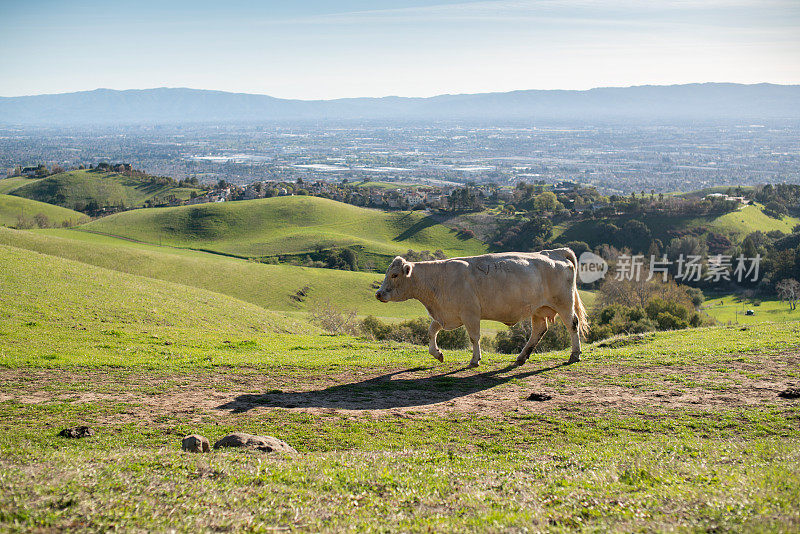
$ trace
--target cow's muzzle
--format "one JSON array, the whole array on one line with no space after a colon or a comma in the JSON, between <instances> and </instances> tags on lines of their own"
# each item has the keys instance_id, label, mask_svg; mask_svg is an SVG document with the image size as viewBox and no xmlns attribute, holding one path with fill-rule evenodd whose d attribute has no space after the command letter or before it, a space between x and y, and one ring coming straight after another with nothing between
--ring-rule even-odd
<instances>
[{"instance_id":1,"label":"cow's muzzle","mask_svg":"<svg viewBox=\"0 0 800 534\"><path fill-rule=\"evenodd\" d=\"M385 297L382 291L378 291L377 293L376 291L375 297L380 301L385 303L389 301L385 298Z\"/></svg>"}]
</instances>

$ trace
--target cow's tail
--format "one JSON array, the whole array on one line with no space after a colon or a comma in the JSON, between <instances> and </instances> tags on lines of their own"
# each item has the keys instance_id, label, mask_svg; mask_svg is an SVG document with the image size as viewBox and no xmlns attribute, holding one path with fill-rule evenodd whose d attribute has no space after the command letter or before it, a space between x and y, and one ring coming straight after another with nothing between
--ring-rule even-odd
<instances>
[{"instance_id":1,"label":"cow's tail","mask_svg":"<svg viewBox=\"0 0 800 534\"><path fill-rule=\"evenodd\" d=\"M562 249L573 266L573 278L572 283L574 316L577 320L577 332L585 338L588 335L589 329L588 315L577 288L577 282L578 262L575 253L569 248Z\"/></svg>"}]
</instances>

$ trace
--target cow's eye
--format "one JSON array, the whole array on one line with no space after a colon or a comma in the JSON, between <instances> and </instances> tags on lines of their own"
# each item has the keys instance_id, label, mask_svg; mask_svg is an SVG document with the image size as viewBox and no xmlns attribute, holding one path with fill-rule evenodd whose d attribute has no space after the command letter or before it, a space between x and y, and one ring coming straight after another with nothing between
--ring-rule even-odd
<instances>
[{"instance_id":1,"label":"cow's eye","mask_svg":"<svg viewBox=\"0 0 800 534\"><path fill-rule=\"evenodd\" d=\"M392 273L391 278L395 278L399 275L396 274L393 274Z\"/></svg>"}]
</instances>

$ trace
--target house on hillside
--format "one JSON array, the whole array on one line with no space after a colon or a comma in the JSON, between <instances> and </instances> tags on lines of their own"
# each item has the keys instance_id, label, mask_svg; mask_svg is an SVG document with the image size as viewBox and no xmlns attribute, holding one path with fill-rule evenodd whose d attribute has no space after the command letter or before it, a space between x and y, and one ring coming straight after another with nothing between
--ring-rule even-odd
<instances>
[{"instance_id":1,"label":"house on hillside","mask_svg":"<svg viewBox=\"0 0 800 534\"><path fill-rule=\"evenodd\" d=\"M705 196L704 199L709 200L713 200L734 201L745 205L748 201L742 196L730 196L726 194L720 193L712 193Z\"/></svg>"},{"instance_id":2,"label":"house on hillside","mask_svg":"<svg viewBox=\"0 0 800 534\"><path fill-rule=\"evenodd\" d=\"M409 205L414 206L418 205L424 201L424 197L418 193L414 191L404 192L403 198Z\"/></svg>"},{"instance_id":3,"label":"house on hillside","mask_svg":"<svg viewBox=\"0 0 800 534\"><path fill-rule=\"evenodd\" d=\"M575 191L579 185L577 183L570 181L560 181L553 187L553 192L558 193L567 193Z\"/></svg>"}]
</instances>

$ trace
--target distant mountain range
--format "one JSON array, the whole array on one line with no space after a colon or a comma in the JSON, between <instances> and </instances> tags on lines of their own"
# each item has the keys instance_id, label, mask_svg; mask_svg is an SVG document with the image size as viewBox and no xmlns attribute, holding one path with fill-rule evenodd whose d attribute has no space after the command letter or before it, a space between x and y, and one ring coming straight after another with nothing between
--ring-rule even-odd
<instances>
[{"instance_id":1,"label":"distant mountain range","mask_svg":"<svg viewBox=\"0 0 800 534\"><path fill-rule=\"evenodd\" d=\"M263 95L180 88L161 88L138 90L120 90L98 89L93 91L17 97L0 97L0 124L36 125L131 124L154 123L169 124L215 122L323 120L406 120L410 121L455 120L499 122L655 122L676 122L734 120L758 121L784 119L800 119L800 85L704 83L666 86L639 86L620 88L598 88L584 91L564 90L527 90L499 93L444 95L426 98L387 97L326 100L301 100L281 99Z\"/></svg>"}]
</instances>

